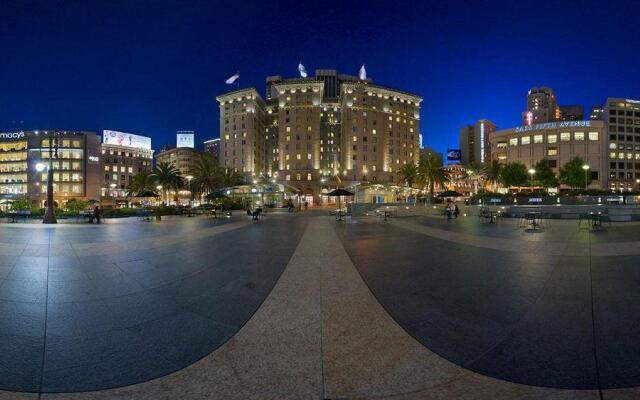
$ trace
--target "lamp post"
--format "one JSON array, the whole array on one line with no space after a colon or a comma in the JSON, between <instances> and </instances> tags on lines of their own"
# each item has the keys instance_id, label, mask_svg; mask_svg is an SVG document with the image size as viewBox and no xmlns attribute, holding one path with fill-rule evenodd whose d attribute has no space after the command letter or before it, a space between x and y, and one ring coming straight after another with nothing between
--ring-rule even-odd
<instances>
[{"instance_id":1,"label":"lamp post","mask_svg":"<svg viewBox=\"0 0 640 400\"><path fill-rule=\"evenodd\" d=\"M530 168L528 171L528 172L530 175L530 183L531 191L533 194L533 179L536 172L537 171L533 168Z\"/></svg>"},{"instance_id":2,"label":"lamp post","mask_svg":"<svg viewBox=\"0 0 640 400\"><path fill-rule=\"evenodd\" d=\"M54 133L49 136L49 155L47 177L47 192L46 209L43 220L43 224L57 224L57 220L55 214L54 204L53 175L53 161L54 155L57 159L58 155L58 140Z\"/></svg>"},{"instance_id":3,"label":"lamp post","mask_svg":"<svg viewBox=\"0 0 640 400\"><path fill-rule=\"evenodd\" d=\"M193 177L192 175L188 175L185 177L188 183L187 184L189 192L189 208L192 208L193 198L193 193L191 183Z\"/></svg>"},{"instance_id":4,"label":"lamp post","mask_svg":"<svg viewBox=\"0 0 640 400\"><path fill-rule=\"evenodd\" d=\"M582 167L584 171L585 183L585 191L588 185L587 176L588 171L590 168L591 167L587 164L582 165Z\"/></svg>"}]
</instances>

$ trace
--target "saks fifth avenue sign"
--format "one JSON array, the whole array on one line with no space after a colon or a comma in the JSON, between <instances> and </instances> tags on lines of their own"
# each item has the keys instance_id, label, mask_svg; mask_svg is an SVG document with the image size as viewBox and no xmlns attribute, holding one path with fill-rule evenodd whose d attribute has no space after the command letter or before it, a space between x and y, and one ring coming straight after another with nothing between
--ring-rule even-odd
<instances>
[{"instance_id":1,"label":"saks fifth avenue sign","mask_svg":"<svg viewBox=\"0 0 640 400\"><path fill-rule=\"evenodd\" d=\"M546 129L570 128L575 127L591 127L591 121L561 121L559 122L555 122L541 123L529 126L524 126L516 127L515 130L516 133L521 132L525 132Z\"/></svg>"},{"instance_id":2,"label":"saks fifth avenue sign","mask_svg":"<svg viewBox=\"0 0 640 400\"><path fill-rule=\"evenodd\" d=\"M22 132L6 132L0 133L0 139L16 139L23 138L25 137L25 133L21 131Z\"/></svg>"}]
</instances>

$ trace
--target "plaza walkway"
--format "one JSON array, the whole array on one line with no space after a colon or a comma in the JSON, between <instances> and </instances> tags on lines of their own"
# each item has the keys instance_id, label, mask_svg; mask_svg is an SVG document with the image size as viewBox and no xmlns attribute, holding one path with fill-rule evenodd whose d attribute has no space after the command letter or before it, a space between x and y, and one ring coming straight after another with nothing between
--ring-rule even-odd
<instances>
[{"instance_id":1,"label":"plaza walkway","mask_svg":"<svg viewBox=\"0 0 640 400\"><path fill-rule=\"evenodd\" d=\"M0 344L0 399L547 399L632 399L640 396L638 373L640 355L634 345L640 322L636 298L639 286L633 228L616 224L598 235L576 229L576 221L555 223L542 232L526 235L507 220L489 228L472 219L449 222L438 218L361 219L340 225L327 216L273 214L256 224L241 218L223 223L184 218L157 224L108 224L98 227L1 227ZM624 256L601 255L593 251L620 244L616 231L627 229Z\"/></svg>"}]
</instances>

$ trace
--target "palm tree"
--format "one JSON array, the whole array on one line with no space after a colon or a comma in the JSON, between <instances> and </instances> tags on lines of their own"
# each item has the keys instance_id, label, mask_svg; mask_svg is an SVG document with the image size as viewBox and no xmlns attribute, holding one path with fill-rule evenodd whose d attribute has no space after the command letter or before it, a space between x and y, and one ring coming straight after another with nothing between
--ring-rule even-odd
<instances>
[{"instance_id":1,"label":"palm tree","mask_svg":"<svg viewBox=\"0 0 640 400\"><path fill-rule=\"evenodd\" d=\"M239 185L244 183L244 179L242 175L236 171L230 168L224 168L219 170L220 187L230 187Z\"/></svg>"},{"instance_id":2,"label":"palm tree","mask_svg":"<svg viewBox=\"0 0 640 400\"><path fill-rule=\"evenodd\" d=\"M474 193L478 194L478 180L483 177L486 171L485 166L480 163L474 161L467 166L466 169L467 176L473 180L474 186Z\"/></svg>"},{"instance_id":3,"label":"palm tree","mask_svg":"<svg viewBox=\"0 0 640 400\"><path fill-rule=\"evenodd\" d=\"M442 162L441 158L432 153L428 153L425 158L421 159L418 166L419 176L422 184L428 187L431 199L433 199L436 186L443 186L449 181L449 177L442 167Z\"/></svg>"},{"instance_id":4,"label":"palm tree","mask_svg":"<svg viewBox=\"0 0 640 400\"><path fill-rule=\"evenodd\" d=\"M494 193L497 189L497 184L501 181L501 177L503 166L498 160L492 160L486 168L486 176L487 182L490 182L492 186L492 190Z\"/></svg>"},{"instance_id":5,"label":"palm tree","mask_svg":"<svg viewBox=\"0 0 640 400\"><path fill-rule=\"evenodd\" d=\"M418 170L417 166L413 163L409 163L403 165L398 171L398 175L401 180L401 182L406 184L410 189L418 179Z\"/></svg>"},{"instance_id":6,"label":"palm tree","mask_svg":"<svg viewBox=\"0 0 640 400\"><path fill-rule=\"evenodd\" d=\"M144 170L140 172L133 176L128 186L127 197L133 197L137 196L141 193L147 191L155 193L157 192L155 178L152 172Z\"/></svg>"},{"instance_id":7,"label":"palm tree","mask_svg":"<svg viewBox=\"0 0 640 400\"><path fill-rule=\"evenodd\" d=\"M180 174L178 169L171 163L167 162L159 162L157 165L153 175L157 183L162 186L161 192L165 204L168 204L168 194L170 190L177 192L183 185L183 179Z\"/></svg>"},{"instance_id":8,"label":"palm tree","mask_svg":"<svg viewBox=\"0 0 640 400\"><path fill-rule=\"evenodd\" d=\"M190 183L190 189L193 193L206 194L213 192L220 188L220 184L219 169L215 158L211 157L205 157L198 161L191 173L193 177Z\"/></svg>"}]
</instances>

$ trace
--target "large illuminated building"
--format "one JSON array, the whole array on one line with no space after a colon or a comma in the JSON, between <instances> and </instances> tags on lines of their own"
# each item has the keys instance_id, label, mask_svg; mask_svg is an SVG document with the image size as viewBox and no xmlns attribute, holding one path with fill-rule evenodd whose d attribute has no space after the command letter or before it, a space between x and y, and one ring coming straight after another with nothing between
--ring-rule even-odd
<instances>
[{"instance_id":1,"label":"large illuminated building","mask_svg":"<svg viewBox=\"0 0 640 400\"><path fill-rule=\"evenodd\" d=\"M253 88L238 90L218 96L220 108L220 164L243 173L249 180L261 177L294 187L300 191L311 205L327 200L323 195L338 184L338 179L348 185L363 182L387 183L397 181L397 172L405 163L415 163L419 160L420 138L420 104L422 100L419 96L373 84L370 79L362 80L354 76L339 74L334 70L321 69L311 78L284 79L279 76L268 77L265 99Z\"/></svg>"},{"instance_id":2,"label":"large illuminated building","mask_svg":"<svg viewBox=\"0 0 640 400\"><path fill-rule=\"evenodd\" d=\"M560 168L574 157L580 156L589 167L588 174L593 178L589 188L599 189L606 188L608 166L605 160L606 144L606 128L602 121L566 121L550 122L512 128L494 132L490 138L493 158L503 163L512 162L521 162L529 169L542 159L546 159L554 172L558 173Z\"/></svg>"},{"instance_id":3,"label":"large illuminated building","mask_svg":"<svg viewBox=\"0 0 640 400\"><path fill-rule=\"evenodd\" d=\"M128 203L128 187L133 177L138 173L144 171L151 171L153 166L153 151L151 147L151 138L118 131L103 130L103 142L101 146L102 160L102 168L103 178L101 192L103 205L123 205Z\"/></svg>"},{"instance_id":4,"label":"large illuminated building","mask_svg":"<svg viewBox=\"0 0 640 400\"><path fill-rule=\"evenodd\" d=\"M6 209L12 200L20 196L26 196L40 206L44 206L46 200L47 170L50 142L53 137L57 138L58 150L58 157L53 159L54 199L60 205L71 199L100 200L101 173L100 168L100 138L94 132L82 131L20 131L0 133L0 205Z\"/></svg>"}]
</instances>

